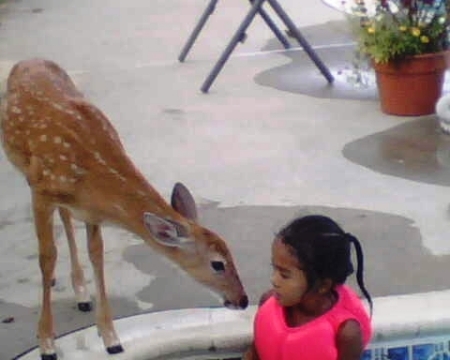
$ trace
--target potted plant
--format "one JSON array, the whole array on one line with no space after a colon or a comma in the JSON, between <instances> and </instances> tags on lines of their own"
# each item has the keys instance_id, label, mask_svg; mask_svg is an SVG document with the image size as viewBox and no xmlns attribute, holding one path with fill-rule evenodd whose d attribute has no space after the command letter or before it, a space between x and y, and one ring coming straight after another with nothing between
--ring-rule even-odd
<instances>
[{"instance_id":1,"label":"potted plant","mask_svg":"<svg viewBox=\"0 0 450 360\"><path fill-rule=\"evenodd\" d=\"M397 115L424 115L434 113L435 105L441 94L449 57L450 40L449 36L450 24L450 0L355 0L351 13L358 16L351 16L354 33L356 37L358 54L369 60L375 71L381 106L384 112Z\"/></svg>"}]
</instances>

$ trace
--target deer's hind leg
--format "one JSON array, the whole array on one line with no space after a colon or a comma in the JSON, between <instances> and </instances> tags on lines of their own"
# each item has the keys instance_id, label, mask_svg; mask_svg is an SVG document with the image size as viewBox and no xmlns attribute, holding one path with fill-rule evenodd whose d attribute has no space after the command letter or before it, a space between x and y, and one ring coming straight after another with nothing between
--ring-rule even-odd
<instances>
[{"instance_id":1,"label":"deer's hind leg","mask_svg":"<svg viewBox=\"0 0 450 360\"><path fill-rule=\"evenodd\" d=\"M77 303L78 309L83 312L87 312L92 310L92 304L90 296L87 290L87 288L83 270L80 264L77 247L75 240L73 226L72 224L70 211L61 207L59 209L59 214L63 224L68 242L70 255L71 269L71 280Z\"/></svg>"}]
</instances>

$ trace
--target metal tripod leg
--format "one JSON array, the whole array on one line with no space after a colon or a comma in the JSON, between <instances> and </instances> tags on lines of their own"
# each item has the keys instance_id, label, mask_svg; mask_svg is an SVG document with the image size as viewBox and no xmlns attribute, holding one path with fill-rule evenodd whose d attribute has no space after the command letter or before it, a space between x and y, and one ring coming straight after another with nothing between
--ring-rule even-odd
<instances>
[{"instance_id":1,"label":"metal tripod leg","mask_svg":"<svg viewBox=\"0 0 450 360\"><path fill-rule=\"evenodd\" d=\"M189 37L180 54L178 59L181 63L185 60L189 52L196 40L204 26L209 17L214 11L218 0L211 0L207 7L201 16L197 24ZM282 33L264 10L265 9L260 8L258 12L274 34L286 49L291 47L286 37ZM240 41L244 38L244 35L241 36ZM250 0L250 3L253 4L254 0Z\"/></svg>"},{"instance_id":2,"label":"metal tripod leg","mask_svg":"<svg viewBox=\"0 0 450 360\"><path fill-rule=\"evenodd\" d=\"M306 52L325 77L329 83L333 83L334 79L328 68L327 68L307 41L302 35L293 22L279 4L276 0L267 0L273 9L285 24L290 32L296 39Z\"/></svg>"},{"instance_id":3,"label":"metal tripod leg","mask_svg":"<svg viewBox=\"0 0 450 360\"><path fill-rule=\"evenodd\" d=\"M218 0L211 0L198 22L182 50L178 58L179 61L182 62L184 61L187 55L197 38L200 32L201 31L210 15L213 13Z\"/></svg>"},{"instance_id":4,"label":"metal tripod leg","mask_svg":"<svg viewBox=\"0 0 450 360\"><path fill-rule=\"evenodd\" d=\"M282 44L283 45L285 49L289 49L291 47L290 44L286 38L283 34L281 30L279 30L275 23L272 20L263 8L261 7L258 11L258 12L267 25ZM250 1L253 5L254 0L250 0Z\"/></svg>"},{"instance_id":5,"label":"metal tripod leg","mask_svg":"<svg viewBox=\"0 0 450 360\"><path fill-rule=\"evenodd\" d=\"M246 30L260 9L265 0L255 0L252 5L251 9L249 11L241 24L224 51L212 70L204 82L201 88L202 92L206 93L226 62L239 41L241 40Z\"/></svg>"}]
</instances>

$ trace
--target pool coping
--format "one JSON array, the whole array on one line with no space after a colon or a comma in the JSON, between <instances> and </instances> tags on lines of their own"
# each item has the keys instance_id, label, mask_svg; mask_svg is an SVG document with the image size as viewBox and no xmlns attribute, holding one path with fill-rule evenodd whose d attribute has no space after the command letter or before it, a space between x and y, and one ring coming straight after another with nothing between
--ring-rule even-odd
<instances>
[{"instance_id":1,"label":"pool coping","mask_svg":"<svg viewBox=\"0 0 450 360\"><path fill-rule=\"evenodd\" d=\"M174 310L143 314L115 320L115 326L126 352L113 356L114 360L143 360L163 358L172 359L192 353L207 355L211 358L220 354L240 353L249 345L252 335L252 323L257 307L251 306L245 310L231 310L223 308L198 308ZM374 299L373 318L374 333L371 346L375 346L383 342L413 339L441 334L450 330L450 290L396 296L380 297ZM94 325L59 337L56 341L58 359L72 360L91 359L113 359L105 351ZM33 349L15 359L28 360L40 358L38 349Z\"/></svg>"}]
</instances>

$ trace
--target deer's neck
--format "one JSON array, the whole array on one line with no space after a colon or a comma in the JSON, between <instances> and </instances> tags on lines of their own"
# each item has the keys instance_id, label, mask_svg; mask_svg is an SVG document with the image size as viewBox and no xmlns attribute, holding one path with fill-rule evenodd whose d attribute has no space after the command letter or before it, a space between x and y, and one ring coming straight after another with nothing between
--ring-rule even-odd
<instances>
[{"instance_id":1,"label":"deer's neck","mask_svg":"<svg viewBox=\"0 0 450 360\"><path fill-rule=\"evenodd\" d=\"M94 222L111 222L125 228L143 238L148 238L148 232L144 226L143 217L145 212L150 212L160 216L167 217L174 220L180 220L181 217L146 180L143 176L135 167L131 165L125 172L121 173L119 168L118 174L101 174L97 173L86 181L79 197L79 204L75 204L75 208L82 209L88 217L87 221Z\"/></svg>"}]
</instances>

